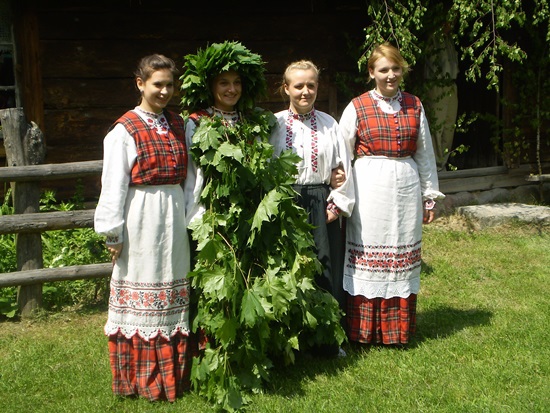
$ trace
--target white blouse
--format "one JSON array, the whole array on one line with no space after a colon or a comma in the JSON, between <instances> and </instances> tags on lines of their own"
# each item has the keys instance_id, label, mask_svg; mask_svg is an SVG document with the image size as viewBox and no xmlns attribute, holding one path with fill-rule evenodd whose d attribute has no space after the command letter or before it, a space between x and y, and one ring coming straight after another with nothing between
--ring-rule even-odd
<instances>
[{"instance_id":1,"label":"white blouse","mask_svg":"<svg viewBox=\"0 0 550 413\"><path fill-rule=\"evenodd\" d=\"M193 137L197 126L194 121L189 119L186 124L185 131L186 143L188 151L188 175L192 174L194 178L193 186L188 188L193 195L192 198L192 206L190 210L186 210L188 214L187 217L189 222L190 222L201 217L205 210L204 206L200 203L200 197L204 183L204 174L202 169L198 168L192 157L190 149L193 144ZM211 107L206 109L206 110L210 116L219 116L224 118L229 125L233 125L241 119L237 111L230 112L222 111L213 107Z\"/></svg>"},{"instance_id":2,"label":"white blouse","mask_svg":"<svg viewBox=\"0 0 550 413\"><path fill-rule=\"evenodd\" d=\"M107 242L112 244L124 242L123 234L125 203L131 177L131 170L137 158L137 148L134 140L123 125L119 123L105 136L103 146L104 155L101 182L102 186L101 193L94 217L94 227L96 232L107 237ZM134 110L147 124L154 125L159 133L166 133L167 122L164 116L154 117L136 107ZM194 185L196 179L195 172L188 163L188 169L183 191L187 194ZM186 213L194 208L193 197L187 196L186 201Z\"/></svg>"},{"instance_id":3,"label":"white blouse","mask_svg":"<svg viewBox=\"0 0 550 413\"><path fill-rule=\"evenodd\" d=\"M332 170L342 164L347 177L351 178L351 157L343 142L339 137L337 121L331 116L323 112L314 109L310 112L302 115L295 114L290 110L286 110L276 113L278 123L270 138L270 142L274 146L276 156L286 149L292 149L302 159L297 163L298 172L295 182L300 185L330 184ZM340 209L345 217L351 215L354 203L354 192L353 179L346 179L345 183L339 188L331 190L328 201L333 201Z\"/></svg>"},{"instance_id":4,"label":"white blouse","mask_svg":"<svg viewBox=\"0 0 550 413\"><path fill-rule=\"evenodd\" d=\"M439 191L439 187L437 169L431 136L427 119L422 106L420 128L417 143L417 148L416 152L412 157L417 165L421 186L421 191L423 199L441 199L446 196ZM339 123L339 131L341 139L349 152L355 155L355 144L358 124L357 113L352 101L344 110ZM400 93L399 91L395 98L389 99L383 99L372 89L370 93L377 103L378 107L385 113L392 114L401 110Z\"/></svg>"}]
</instances>

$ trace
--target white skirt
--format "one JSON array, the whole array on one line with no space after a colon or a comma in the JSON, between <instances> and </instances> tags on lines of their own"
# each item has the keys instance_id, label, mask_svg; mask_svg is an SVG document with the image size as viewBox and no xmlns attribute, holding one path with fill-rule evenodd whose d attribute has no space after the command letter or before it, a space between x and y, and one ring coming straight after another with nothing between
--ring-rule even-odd
<instances>
[{"instance_id":1,"label":"white skirt","mask_svg":"<svg viewBox=\"0 0 550 413\"><path fill-rule=\"evenodd\" d=\"M189 243L186 226L184 191L180 185L161 185L159 186L133 186L129 188L125 210L124 242L121 254L114 266L111 281L108 320L104 330L107 335L115 335L120 331L127 339L138 333L145 341L159 335L169 338L179 331L189 333L189 282L187 277L190 267L190 258Z\"/></svg>"},{"instance_id":2,"label":"white skirt","mask_svg":"<svg viewBox=\"0 0 550 413\"><path fill-rule=\"evenodd\" d=\"M361 295L369 299L379 297L386 298L399 297L406 298L412 293L417 294L420 286L422 223L423 215L421 189L416 164L412 158L391 158L376 156L369 156L356 159L353 169L353 177L355 181L356 201L352 216L348 219L346 227L346 248L344 266L344 290L351 295Z\"/></svg>"}]
</instances>

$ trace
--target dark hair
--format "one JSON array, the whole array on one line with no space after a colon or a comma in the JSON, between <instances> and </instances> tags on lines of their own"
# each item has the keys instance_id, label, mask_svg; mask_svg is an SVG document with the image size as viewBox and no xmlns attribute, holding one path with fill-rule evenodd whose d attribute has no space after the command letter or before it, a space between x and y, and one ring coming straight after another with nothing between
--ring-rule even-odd
<instances>
[{"instance_id":1,"label":"dark hair","mask_svg":"<svg viewBox=\"0 0 550 413\"><path fill-rule=\"evenodd\" d=\"M146 56L141 59L134 74L136 78L140 78L144 81L148 80L154 72L159 70L166 69L170 70L176 79L178 74L178 70L173 60L163 55L159 54L154 54L152 55Z\"/></svg>"}]
</instances>

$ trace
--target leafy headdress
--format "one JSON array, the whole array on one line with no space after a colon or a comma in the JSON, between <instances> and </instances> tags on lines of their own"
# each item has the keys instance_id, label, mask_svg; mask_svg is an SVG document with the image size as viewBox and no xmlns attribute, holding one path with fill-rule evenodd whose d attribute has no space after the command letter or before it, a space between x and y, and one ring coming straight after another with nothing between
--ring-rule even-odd
<instances>
[{"instance_id":1,"label":"leafy headdress","mask_svg":"<svg viewBox=\"0 0 550 413\"><path fill-rule=\"evenodd\" d=\"M206 108L214 104L214 98L211 91L211 82L219 74L233 69L240 75L242 82L242 94L236 109L242 111L253 109L257 100L265 95L267 91L267 85L264 75L265 70L264 63L260 55L253 53L239 42L231 41L226 41L222 43L215 43L204 49L199 49L196 54L189 54L185 58L184 72L180 79L183 96L181 102L184 109L191 112Z\"/></svg>"}]
</instances>

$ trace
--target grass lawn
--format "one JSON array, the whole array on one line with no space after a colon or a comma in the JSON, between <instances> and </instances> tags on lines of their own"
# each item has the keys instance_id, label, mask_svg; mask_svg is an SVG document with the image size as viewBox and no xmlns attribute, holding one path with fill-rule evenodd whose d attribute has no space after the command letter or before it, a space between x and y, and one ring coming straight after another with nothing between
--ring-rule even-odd
<instances>
[{"instance_id":1,"label":"grass lawn","mask_svg":"<svg viewBox=\"0 0 550 413\"><path fill-rule=\"evenodd\" d=\"M414 340L406 350L378 347L357 348L345 346L348 357L326 360L303 356L291 367L277 366L263 394L253 395L248 412L348 413L355 412L550 412L550 229L512 224L473 232L458 216L440 218L425 228L422 279L418 302L418 328ZM82 311L67 311L20 322L0 322L0 411L4 413L171 412L208 412L214 409L192 392L174 403L152 403L139 399L118 399L111 394L107 346L102 330L106 315L104 310Z\"/></svg>"}]
</instances>

